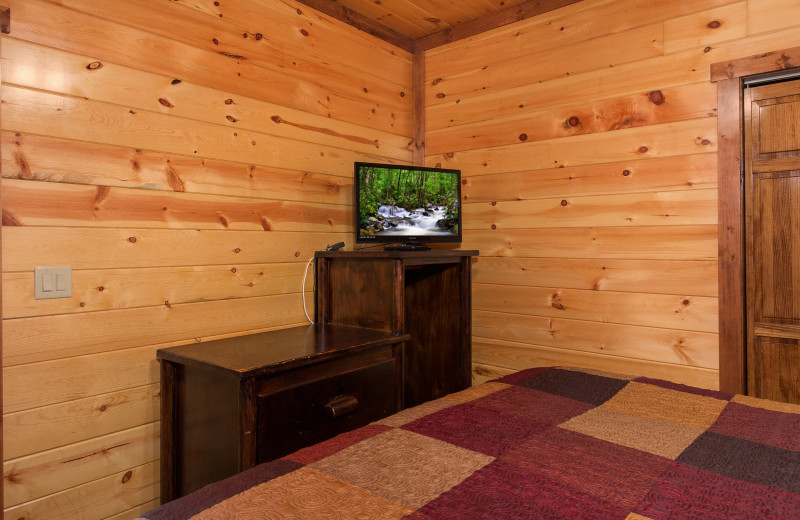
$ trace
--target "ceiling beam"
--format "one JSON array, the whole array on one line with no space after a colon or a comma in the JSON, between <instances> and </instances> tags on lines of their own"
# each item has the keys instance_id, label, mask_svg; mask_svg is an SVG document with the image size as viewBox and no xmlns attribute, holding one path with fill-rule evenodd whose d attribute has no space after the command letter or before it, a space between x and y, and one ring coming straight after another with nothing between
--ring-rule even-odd
<instances>
[{"instance_id":1,"label":"ceiling beam","mask_svg":"<svg viewBox=\"0 0 800 520\"><path fill-rule=\"evenodd\" d=\"M334 0L298 0L298 2L321 12L356 28L403 49L409 52L414 52L414 43L412 39L393 30L349 8L338 3Z\"/></svg>"}]
</instances>

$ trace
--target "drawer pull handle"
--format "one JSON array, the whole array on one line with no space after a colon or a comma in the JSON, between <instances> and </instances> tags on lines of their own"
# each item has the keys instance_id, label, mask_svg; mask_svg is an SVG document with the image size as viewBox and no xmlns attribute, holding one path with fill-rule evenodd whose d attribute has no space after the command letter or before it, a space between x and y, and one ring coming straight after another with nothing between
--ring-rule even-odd
<instances>
[{"instance_id":1,"label":"drawer pull handle","mask_svg":"<svg viewBox=\"0 0 800 520\"><path fill-rule=\"evenodd\" d=\"M343 416L355 411L358 407L358 402L357 397L350 395L336 397L324 406L326 415L329 419L335 419Z\"/></svg>"}]
</instances>

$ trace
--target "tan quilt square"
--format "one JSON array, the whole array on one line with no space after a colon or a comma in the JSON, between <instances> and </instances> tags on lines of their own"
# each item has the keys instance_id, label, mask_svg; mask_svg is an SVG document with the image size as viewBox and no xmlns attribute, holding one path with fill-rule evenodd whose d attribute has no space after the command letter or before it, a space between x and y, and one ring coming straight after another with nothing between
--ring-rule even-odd
<instances>
[{"instance_id":1,"label":"tan quilt square","mask_svg":"<svg viewBox=\"0 0 800 520\"><path fill-rule=\"evenodd\" d=\"M314 463L311 467L368 490L389 500L414 510L419 508L460 483L474 472L493 461L493 457L474 452L439 440L401 429L394 429L357 443L331 456Z\"/></svg>"},{"instance_id":2,"label":"tan quilt square","mask_svg":"<svg viewBox=\"0 0 800 520\"><path fill-rule=\"evenodd\" d=\"M682 392L645 383L631 382L600 407L629 414L704 430L711 426L725 407L728 402L715 398Z\"/></svg>"},{"instance_id":3,"label":"tan quilt square","mask_svg":"<svg viewBox=\"0 0 800 520\"><path fill-rule=\"evenodd\" d=\"M275 479L253 487L218 504L193 517L193 519L214 520L220 519L257 520L272 518L284 520L317 520L321 518L336 520L396 520L411 513L411 510L368 491L308 467L304 467Z\"/></svg>"},{"instance_id":4,"label":"tan quilt square","mask_svg":"<svg viewBox=\"0 0 800 520\"><path fill-rule=\"evenodd\" d=\"M730 401L751 407L764 409L778 412L791 413L800 413L800 404L785 403L776 401L772 401L755 397L742 395L735 395Z\"/></svg>"},{"instance_id":5,"label":"tan quilt square","mask_svg":"<svg viewBox=\"0 0 800 520\"><path fill-rule=\"evenodd\" d=\"M480 385L468 388L464 390L450 394L441 399L453 401L460 403L465 403L485 396L498 391L502 390L511 386L505 383L493 382L487 382Z\"/></svg>"},{"instance_id":6,"label":"tan quilt square","mask_svg":"<svg viewBox=\"0 0 800 520\"><path fill-rule=\"evenodd\" d=\"M596 438L650 453L674 460L701 434L703 430L677 424L620 412L601 406L562 423L559 427L592 436Z\"/></svg>"},{"instance_id":7,"label":"tan quilt square","mask_svg":"<svg viewBox=\"0 0 800 520\"><path fill-rule=\"evenodd\" d=\"M374 424L378 424L393 427L399 427L425 416L458 404L456 402L443 399L437 399L439 400L429 401L415 407L406 409L393 415L375 422Z\"/></svg>"}]
</instances>

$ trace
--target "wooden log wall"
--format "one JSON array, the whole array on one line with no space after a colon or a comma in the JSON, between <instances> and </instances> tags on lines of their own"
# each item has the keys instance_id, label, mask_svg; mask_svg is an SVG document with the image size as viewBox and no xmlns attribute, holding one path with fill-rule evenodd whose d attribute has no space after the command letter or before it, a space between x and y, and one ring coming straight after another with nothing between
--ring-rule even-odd
<instances>
[{"instance_id":1,"label":"wooden log wall","mask_svg":"<svg viewBox=\"0 0 800 520\"><path fill-rule=\"evenodd\" d=\"M474 270L473 360L478 380L513 369L541 365L573 365L659 377L710 388L718 388L717 221L717 151L716 86L709 81L709 66L715 62L800 45L800 4L795 0L587 0L426 52L426 163L464 170L464 246L482 251Z\"/></svg>"},{"instance_id":2,"label":"wooden log wall","mask_svg":"<svg viewBox=\"0 0 800 520\"><path fill-rule=\"evenodd\" d=\"M290 0L227 0L223 2L178 0L11 0L12 31L3 41L2 127L4 400L4 486L6 519L83 518L129 519L158 504L158 348L304 323L301 284L307 260L319 249L342 239L352 245L352 162L358 160L409 163L412 157L411 55ZM60 265L73 268L73 296L69 299L33 300L33 268Z\"/></svg>"}]
</instances>

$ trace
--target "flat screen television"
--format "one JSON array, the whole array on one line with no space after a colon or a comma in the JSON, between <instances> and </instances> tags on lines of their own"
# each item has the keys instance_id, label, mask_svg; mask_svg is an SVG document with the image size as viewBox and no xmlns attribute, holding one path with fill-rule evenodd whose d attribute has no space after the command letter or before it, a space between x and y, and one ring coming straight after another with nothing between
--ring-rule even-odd
<instances>
[{"instance_id":1,"label":"flat screen television","mask_svg":"<svg viewBox=\"0 0 800 520\"><path fill-rule=\"evenodd\" d=\"M385 248L391 250L418 250L429 249L424 243L460 243L462 235L461 188L461 170L402 165L356 162L355 167L355 242L362 244L401 244Z\"/></svg>"}]
</instances>

